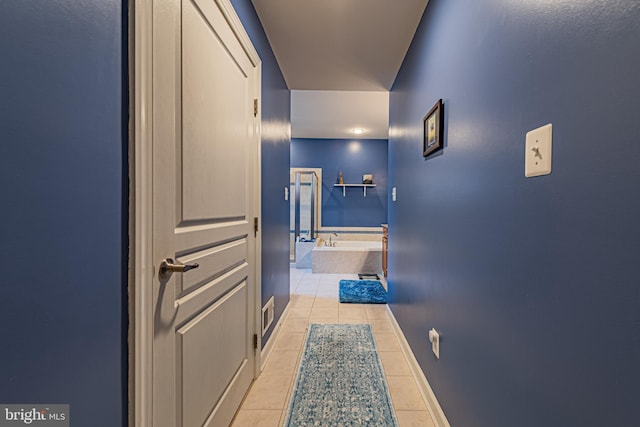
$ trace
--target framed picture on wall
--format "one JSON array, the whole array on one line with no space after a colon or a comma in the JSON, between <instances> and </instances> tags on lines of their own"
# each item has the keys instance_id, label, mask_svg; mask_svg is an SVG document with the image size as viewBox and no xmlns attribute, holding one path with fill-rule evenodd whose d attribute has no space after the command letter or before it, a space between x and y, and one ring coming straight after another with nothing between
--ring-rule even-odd
<instances>
[{"instance_id":1,"label":"framed picture on wall","mask_svg":"<svg viewBox=\"0 0 640 427\"><path fill-rule=\"evenodd\" d=\"M429 112L424 116L423 123L423 157L427 157L443 147L442 135L443 121L443 106L442 99L439 99Z\"/></svg>"}]
</instances>

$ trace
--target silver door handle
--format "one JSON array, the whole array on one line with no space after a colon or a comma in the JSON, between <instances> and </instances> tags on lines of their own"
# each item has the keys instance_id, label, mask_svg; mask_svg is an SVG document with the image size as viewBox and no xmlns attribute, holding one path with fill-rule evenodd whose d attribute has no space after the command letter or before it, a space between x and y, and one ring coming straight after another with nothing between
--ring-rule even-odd
<instances>
[{"instance_id":1,"label":"silver door handle","mask_svg":"<svg viewBox=\"0 0 640 427\"><path fill-rule=\"evenodd\" d=\"M160 278L169 278L173 272L183 273L199 267L199 264L196 263L192 264L174 264L174 260L170 258L164 258L160 265Z\"/></svg>"}]
</instances>

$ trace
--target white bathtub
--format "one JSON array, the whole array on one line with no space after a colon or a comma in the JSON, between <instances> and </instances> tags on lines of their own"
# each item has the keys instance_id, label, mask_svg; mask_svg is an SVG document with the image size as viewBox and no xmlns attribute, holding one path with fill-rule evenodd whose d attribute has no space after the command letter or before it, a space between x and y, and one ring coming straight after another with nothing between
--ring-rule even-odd
<instances>
[{"instance_id":1,"label":"white bathtub","mask_svg":"<svg viewBox=\"0 0 640 427\"><path fill-rule=\"evenodd\" d=\"M382 250L382 242L372 241L334 241L335 246L331 247L327 246L319 246L313 249L316 250L341 251L362 250L375 249Z\"/></svg>"},{"instance_id":2,"label":"white bathtub","mask_svg":"<svg viewBox=\"0 0 640 427\"><path fill-rule=\"evenodd\" d=\"M312 273L380 273L382 270L382 241L335 241L335 246L318 246L313 249L312 254Z\"/></svg>"}]
</instances>

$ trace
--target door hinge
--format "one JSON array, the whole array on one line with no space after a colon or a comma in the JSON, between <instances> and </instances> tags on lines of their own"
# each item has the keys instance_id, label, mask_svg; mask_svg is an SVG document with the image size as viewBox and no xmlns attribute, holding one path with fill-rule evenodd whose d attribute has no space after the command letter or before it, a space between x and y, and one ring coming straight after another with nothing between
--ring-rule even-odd
<instances>
[{"instance_id":1,"label":"door hinge","mask_svg":"<svg viewBox=\"0 0 640 427\"><path fill-rule=\"evenodd\" d=\"M257 117L258 111L258 100L257 98L253 100L254 116L255 117Z\"/></svg>"},{"instance_id":2,"label":"door hinge","mask_svg":"<svg viewBox=\"0 0 640 427\"><path fill-rule=\"evenodd\" d=\"M254 217L254 237L257 237L257 234L259 230L258 227L258 217Z\"/></svg>"},{"instance_id":3,"label":"door hinge","mask_svg":"<svg viewBox=\"0 0 640 427\"><path fill-rule=\"evenodd\" d=\"M258 336L259 335L255 334L253 336L253 344L254 350L257 350L258 346Z\"/></svg>"}]
</instances>

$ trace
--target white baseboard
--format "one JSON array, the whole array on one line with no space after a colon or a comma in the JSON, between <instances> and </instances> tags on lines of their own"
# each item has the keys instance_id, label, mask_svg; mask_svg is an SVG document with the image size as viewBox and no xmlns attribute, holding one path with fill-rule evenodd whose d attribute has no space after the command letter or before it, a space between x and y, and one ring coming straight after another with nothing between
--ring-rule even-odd
<instances>
[{"instance_id":1,"label":"white baseboard","mask_svg":"<svg viewBox=\"0 0 640 427\"><path fill-rule=\"evenodd\" d=\"M289 310L291 302L290 299L285 309L274 327L273 331L268 340L266 344L262 350L260 354L260 373L263 370L274 346L276 341L280 334L283 326L289 314Z\"/></svg>"},{"instance_id":2,"label":"white baseboard","mask_svg":"<svg viewBox=\"0 0 640 427\"><path fill-rule=\"evenodd\" d=\"M451 427L438 401L414 355L398 323L389 306L387 304L387 310L393 328L400 343L401 347L406 359L409 363L413 375L417 382L418 387L422 396L426 403L432 419L436 427Z\"/></svg>"}]
</instances>

